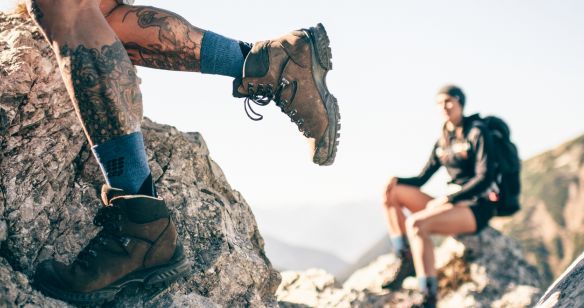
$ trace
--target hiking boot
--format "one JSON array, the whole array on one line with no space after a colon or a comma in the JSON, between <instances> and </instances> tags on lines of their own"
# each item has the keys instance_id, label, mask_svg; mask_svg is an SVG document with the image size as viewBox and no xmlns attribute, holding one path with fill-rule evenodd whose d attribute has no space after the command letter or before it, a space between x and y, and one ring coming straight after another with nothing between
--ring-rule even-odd
<instances>
[{"instance_id":1,"label":"hiking boot","mask_svg":"<svg viewBox=\"0 0 584 308\"><path fill-rule=\"evenodd\" d=\"M431 294L423 294L422 297L422 302L412 305L412 308L436 308L437 304L437 296L434 294L429 293Z\"/></svg>"},{"instance_id":2,"label":"hiking boot","mask_svg":"<svg viewBox=\"0 0 584 308\"><path fill-rule=\"evenodd\" d=\"M275 40L262 41L255 43L245 59L243 71L243 78L234 82L234 97L246 97L245 104L245 111L252 120L259 120L263 118L251 108L251 102L263 106L274 100L277 106L297 125L299 129L311 142L314 163L321 165L329 165L334 162L340 127L340 116L336 99L328 90L325 79L328 71L332 69L331 56L331 50L329 46L329 39L323 25L319 24L315 27L294 31Z\"/></svg>"},{"instance_id":3,"label":"hiking boot","mask_svg":"<svg viewBox=\"0 0 584 308\"><path fill-rule=\"evenodd\" d=\"M424 297L424 302L423 300L422 307L425 308L435 308L437 305L437 296L433 294L426 294Z\"/></svg>"},{"instance_id":4,"label":"hiking boot","mask_svg":"<svg viewBox=\"0 0 584 308\"><path fill-rule=\"evenodd\" d=\"M389 280L380 287L383 289L388 289L394 291L401 289L403 281L408 277L415 275L415 270L413 261L410 249L399 252L399 266L396 271L394 278Z\"/></svg>"},{"instance_id":5,"label":"hiking boot","mask_svg":"<svg viewBox=\"0 0 584 308\"><path fill-rule=\"evenodd\" d=\"M182 246L177 241L177 232L163 199L140 195L127 195L121 190L104 186L102 192L102 199L105 205L98 212L93 223L103 228L80 253L71 265L67 265L55 260L47 260L39 264L33 280L38 289L49 296L80 305L98 305L113 300L116 294L126 287L136 284L142 284L148 288L159 288L189 273L192 266L184 256Z\"/></svg>"}]
</instances>

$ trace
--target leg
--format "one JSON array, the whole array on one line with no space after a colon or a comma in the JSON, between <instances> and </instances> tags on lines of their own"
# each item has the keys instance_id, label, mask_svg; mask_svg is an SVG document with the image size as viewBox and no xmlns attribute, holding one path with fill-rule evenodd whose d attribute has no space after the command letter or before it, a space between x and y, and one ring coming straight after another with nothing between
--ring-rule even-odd
<instances>
[{"instance_id":1,"label":"leg","mask_svg":"<svg viewBox=\"0 0 584 308\"><path fill-rule=\"evenodd\" d=\"M138 85L139 80L123 46L105 20L95 0L62 1L54 0L28 0L29 10L34 20L38 23L54 50L68 91L86 134L92 146L113 138L139 131L142 117L142 106L141 95Z\"/></svg>"},{"instance_id":2,"label":"leg","mask_svg":"<svg viewBox=\"0 0 584 308\"><path fill-rule=\"evenodd\" d=\"M251 101L262 106L274 100L277 106L297 125L299 130L309 139L314 163L321 165L331 165L335 159L340 127L340 116L336 99L328 90L325 79L328 72L332 67L329 40L323 25L293 32L280 38L256 43L253 50L249 44L234 40L194 27L184 19L174 13L150 7L139 7L118 5L114 0L102 0L101 8L111 26L123 42L134 64L163 69L197 71L204 73L235 77L233 96L246 98L244 105L248 116L254 120L259 120L263 117L251 109Z\"/></svg>"},{"instance_id":3,"label":"leg","mask_svg":"<svg viewBox=\"0 0 584 308\"><path fill-rule=\"evenodd\" d=\"M140 127L142 116L142 101L135 69L131 62L122 44L110 27L103 16L96 0L73 1L69 0L30 0L29 6L32 17L38 23L55 52L65 84L86 135L108 183L129 193L154 194L149 168Z\"/></svg>"},{"instance_id":4,"label":"leg","mask_svg":"<svg viewBox=\"0 0 584 308\"><path fill-rule=\"evenodd\" d=\"M125 286L134 281L148 282L148 276L159 272L158 265L164 265L166 270L161 277L170 281L188 273L190 266L177 242L177 233L163 199L142 195L131 195L147 183L152 186L140 129L142 107L137 76L125 50L103 17L96 0L29 0L27 4L33 18L39 25L55 51L67 89L96 157L106 176L106 181L123 185L122 190L105 186L102 195L107 206L101 208L94 220L95 224L103 227L99 234L83 249L72 264L66 265L55 260L47 260L39 264L34 279L37 287L47 295L75 303L94 306L110 300Z\"/></svg>"},{"instance_id":5,"label":"leg","mask_svg":"<svg viewBox=\"0 0 584 308\"><path fill-rule=\"evenodd\" d=\"M130 58L134 64L153 68L183 71L201 71L201 48L204 32L205 31L194 26L177 14L157 8L121 5L117 5L114 0L102 0L101 11L106 15L106 19L110 26L123 43L128 52Z\"/></svg>"},{"instance_id":6,"label":"leg","mask_svg":"<svg viewBox=\"0 0 584 308\"><path fill-rule=\"evenodd\" d=\"M406 208L413 213L423 210L432 197L420 191L420 189L415 187L404 185L399 185L392 184L395 180L392 178L386 188L383 195L384 199L383 204L389 228L389 232L392 237L406 234L405 220L405 216L403 212L403 208Z\"/></svg>"},{"instance_id":7,"label":"leg","mask_svg":"<svg viewBox=\"0 0 584 308\"><path fill-rule=\"evenodd\" d=\"M385 190L383 203L389 228L389 233L394 251L399 258L399 265L395 271L395 275L382 284L381 288L396 290L400 288L404 279L415 274L413 261L408 239L406 235L405 216L402 209L406 208L414 213L422 211L426 205L433 198L422 192L419 188L405 185L398 185L395 178L391 178Z\"/></svg>"},{"instance_id":8,"label":"leg","mask_svg":"<svg viewBox=\"0 0 584 308\"><path fill-rule=\"evenodd\" d=\"M435 307L437 297L437 285L434 255L434 248L430 236L432 234L437 234L450 235L475 232L477 228L474 215L467 204L459 204L455 206L451 204L446 204L441 206L424 210L414 214L406 220L406 226L411 245L416 274L418 278L420 291L424 294L425 307Z\"/></svg>"},{"instance_id":9,"label":"leg","mask_svg":"<svg viewBox=\"0 0 584 308\"><path fill-rule=\"evenodd\" d=\"M410 240L417 276L435 276L436 272L434 264L434 248L429 235L433 234L452 235L475 232L476 228L475 218L469 207L465 205L459 205L445 204L443 206L431 209L427 209L414 214L406 220L407 229L407 233Z\"/></svg>"}]
</instances>

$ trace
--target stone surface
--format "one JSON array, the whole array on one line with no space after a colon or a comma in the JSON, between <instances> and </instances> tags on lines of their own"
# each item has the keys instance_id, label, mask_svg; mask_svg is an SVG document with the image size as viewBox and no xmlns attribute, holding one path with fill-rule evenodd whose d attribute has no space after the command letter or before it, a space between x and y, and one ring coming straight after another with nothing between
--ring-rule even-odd
<instances>
[{"instance_id":1,"label":"stone surface","mask_svg":"<svg viewBox=\"0 0 584 308\"><path fill-rule=\"evenodd\" d=\"M523 162L522 175L522 209L512 217L494 220L492 225L500 229L505 234L520 241L526 259L537 267L545 285L551 284L584 250L584 136L580 136Z\"/></svg>"},{"instance_id":2,"label":"stone surface","mask_svg":"<svg viewBox=\"0 0 584 308\"><path fill-rule=\"evenodd\" d=\"M528 264L523 257L517 243L492 228L488 228L476 236L465 236L454 238L447 238L436 250L436 261L440 290L439 307L530 307L534 305L541 293L538 273L535 267ZM305 305L319 307L408 307L420 301L420 296L413 291L405 288L409 280L404 281L404 290L397 292L389 292L379 288L386 277L392 277L397 258L392 254L381 256L375 261L354 273L342 286L335 282L333 277L322 271L296 272L283 272L283 280L277 291L278 300L281 306Z\"/></svg>"},{"instance_id":3,"label":"stone surface","mask_svg":"<svg viewBox=\"0 0 584 308\"><path fill-rule=\"evenodd\" d=\"M18 16L0 13L0 302L0 306L42 305L48 307L63 307L63 303L46 298L32 289L29 280L39 262L52 257L68 263L99 230L90 222L100 205L98 194L102 181L102 176L93 158L63 84L51 50L35 27L28 21ZM272 267L264 252L264 243L250 208L242 196L230 187L218 165L211 159L203 138L197 133L182 133L172 127L154 123L146 119L143 128L149 161L159 193L166 201L173 214L188 257L193 261L194 274L152 298L142 290L121 295L113 306L126 307L139 305L212 307L217 306L276 306L275 293L281 277Z\"/></svg>"},{"instance_id":4,"label":"stone surface","mask_svg":"<svg viewBox=\"0 0 584 308\"><path fill-rule=\"evenodd\" d=\"M559 308L584 307L584 253L579 256L557 280L551 285L543 296L538 302L537 307L552 307Z\"/></svg>"}]
</instances>

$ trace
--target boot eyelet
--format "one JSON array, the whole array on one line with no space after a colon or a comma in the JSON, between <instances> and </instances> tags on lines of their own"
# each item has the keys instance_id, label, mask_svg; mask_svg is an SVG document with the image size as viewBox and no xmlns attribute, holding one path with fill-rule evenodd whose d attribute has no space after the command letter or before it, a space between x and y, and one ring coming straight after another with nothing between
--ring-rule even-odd
<instances>
[{"instance_id":1,"label":"boot eyelet","mask_svg":"<svg viewBox=\"0 0 584 308\"><path fill-rule=\"evenodd\" d=\"M126 237L122 237L120 240L120 244L121 242L122 246L127 247L129 244L131 240L130 239Z\"/></svg>"}]
</instances>

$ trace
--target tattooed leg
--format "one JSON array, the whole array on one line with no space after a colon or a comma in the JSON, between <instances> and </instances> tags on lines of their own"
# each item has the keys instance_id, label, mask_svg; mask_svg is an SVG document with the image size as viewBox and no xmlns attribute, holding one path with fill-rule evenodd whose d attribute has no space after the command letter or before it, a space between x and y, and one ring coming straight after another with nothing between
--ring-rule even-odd
<instances>
[{"instance_id":1,"label":"tattooed leg","mask_svg":"<svg viewBox=\"0 0 584 308\"><path fill-rule=\"evenodd\" d=\"M195 71L210 74L215 74L239 78L242 74L244 58L251 48L250 44L227 38L209 31L205 31L194 26L177 14L158 8L121 5L115 0L101 0L101 9L112 28L123 42L133 63L137 65L160 69L183 71Z\"/></svg>"},{"instance_id":2,"label":"tattooed leg","mask_svg":"<svg viewBox=\"0 0 584 308\"><path fill-rule=\"evenodd\" d=\"M93 151L108 184L131 194L144 194L155 195L140 127L142 116L142 101L135 70L122 43L111 29L101 12L98 0L29 0L28 4L32 17L39 25L55 51L65 84Z\"/></svg>"},{"instance_id":3,"label":"tattooed leg","mask_svg":"<svg viewBox=\"0 0 584 308\"><path fill-rule=\"evenodd\" d=\"M33 19L38 23L54 50L68 91L91 145L98 144L115 137L139 131L142 117L142 101L135 70L122 44L111 29L99 9L97 1L77 0L28 0L28 5Z\"/></svg>"},{"instance_id":4,"label":"tattooed leg","mask_svg":"<svg viewBox=\"0 0 584 308\"><path fill-rule=\"evenodd\" d=\"M112 28L124 44L133 63L138 65L161 69L184 71L200 71L200 58L201 47L204 31L192 25L182 17L172 12L156 8L120 5L108 13L106 18Z\"/></svg>"}]
</instances>

